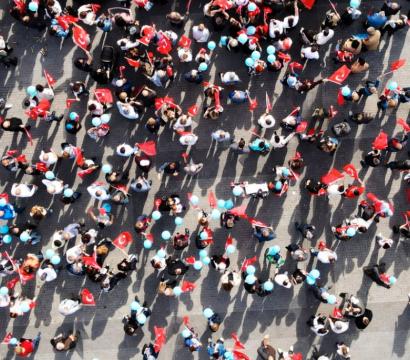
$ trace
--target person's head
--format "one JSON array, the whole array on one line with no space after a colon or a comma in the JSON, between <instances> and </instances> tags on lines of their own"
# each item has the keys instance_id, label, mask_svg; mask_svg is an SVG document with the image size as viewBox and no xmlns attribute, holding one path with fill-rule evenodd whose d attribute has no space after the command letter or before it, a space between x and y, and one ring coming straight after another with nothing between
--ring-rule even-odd
<instances>
[{"instance_id":1,"label":"person's head","mask_svg":"<svg viewBox=\"0 0 410 360\"><path fill-rule=\"evenodd\" d=\"M370 27L367 29L367 33L370 35L374 35L376 31L374 27Z\"/></svg>"},{"instance_id":2,"label":"person's head","mask_svg":"<svg viewBox=\"0 0 410 360\"><path fill-rule=\"evenodd\" d=\"M198 30L203 31L205 29L205 25L202 23L198 25Z\"/></svg>"},{"instance_id":3,"label":"person's head","mask_svg":"<svg viewBox=\"0 0 410 360\"><path fill-rule=\"evenodd\" d=\"M109 250L107 246L105 245L102 245L98 246L96 250L96 254L100 256L104 256L108 254Z\"/></svg>"},{"instance_id":4,"label":"person's head","mask_svg":"<svg viewBox=\"0 0 410 360\"><path fill-rule=\"evenodd\" d=\"M65 346L63 342L59 341L61 342L57 342L55 345L56 350L60 351L64 350Z\"/></svg>"},{"instance_id":5,"label":"person's head","mask_svg":"<svg viewBox=\"0 0 410 360\"><path fill-rule=\"evenodd\" d=\"M103 192L101 190L97 190L95 193L95 194L97 197L102 196Z\"/></svg>"},{"instance_id":6,"label":"person's head","mask_svg":"<svg viewBox=\"0 0 410 360\"><path fill-rule=\"evenodd\" d=\"M369 318L365 316L366 317L363 317L362 321L365 326L366 324L366 326L370 323L370 319Z\"/></svg>"},{"instance_id":7,"label":"person's head","mask_svg":"<svg viewBox=\"0 0 410 360\"><path fill-rule=\"evenodd\" d=\"M86 233L82 235L81 238L82 243L87 244L91 241L91 235L88 233Z\"/></svg>"},{"instance_id":8,"label":"person's head","mask_svg":"<svg viewBox=\"0 0 410 360\"><path fill-rule=\"evenodd\" d=\"M323 35L325 36L328 36L329 34L329 28L325 27L323 31Z\"/></svg>"},{"instance_id":9,"label":"person's head","mask_svg":"<svg viewBox=\"0 0 410 360\"><path fill-rule=\"evenodd\" d=\"M8 120L4 120L2 124L2 127L6 129L10 127L10 121Z\"/></svg>"},{"instance_id":10,"label":"person's head","mask_svg":"<svg viewBox=\"0 0 410 360\"><path fill-rule=\"evenodd\" d=\"M118 96L120 101L125 102L127 99L127 93L125 92L121 92Z\"/></svg>"},{"instance_id":11,"label":"person's head","mask_svg":"<svg viewBox=\"0 0 410 360\"><path fill-rule=\"evenodd\" d=\"M354 39L352 40L351 41L351 46L353 49L357 49L360 45L360 42L358 40Z\"/></svg>"},{"instance_id":12,"label":"person's head","mask_svg":"<svg viewBox=\"0 0 410 360\"><path fill-rule=\"evenodd\" d=\"M262 233L263 238L264 237L268 237L270 234L269 229L265 228L264 228L261 233Z\"/></svg>"},{"instance_id":13,"label":"person's head","mask_svg":"<svg viewBox=\"0 0 410 360\"><path fill-rule=\"evenodd\" d=\"M156 120L152 117L150 117L147 121L147 126L155 126L156 124Z\"/></svg>"},{"instance_id":14,"label":"person's head","mask_svg":"<svg viewBox=\"0 0 410 360\"><path fill-rule=\"evenodd\" d=\"M44 91L44 87L42 85L38 84L39 85L35 85L37 86L35 87L38 92L43 92Z\"/></svg>"},{"instance_id":15,"label":"person's head","mask_svg":"<svg viewBox=\"0 0 410 360\"><path fill-rule=\"evenodd\" d=\"M319 49L320 48L316 45L312 45L311 47L311 51L313 52L317 52Z\"/></svg>"},{"instance_id":16,"label":"person's head","mask_svg":"<svg viewBox=\"0 0 410 360\"><path fill-rule=\"evenodd\" d=\"M232 288L235 286L230 282L225 282L227 283L222 283L222 287L225 291L229 291L233 289Z\"/></svg>"},{"instance_id":17,"label":"person's head","mask_svg":"<svg viewBox=\"0 0 410 360\"><path fill-rule=\"evenodd\" d=\"M88 108L89 111L95 111L96 109L96 105L93 103L89 105Z\"/></svg>"},{"instance_id":18,"label":"person's head","mask_svg":"<svg viewBox=\"0 0 410 360\"><path fill-rule=\"evenodd\" d=\"M134 335L136 330L134 327L129 324L126 324L124 328L125 333L130 336Z\"/></svg>"},{"instance_id":19,"label":"person's head","mask_svg":"<svg viewBox=\"0 0 410 360\"><path fill-rule=\"evenodd\" d=\"M85 11L83 11L79 13L79 18L81 19L85 19L87 15L87 12Z\"/></svg>"},{"instance_id":20,"label":"person's head","mask_svg":"<svg viewBox=\"0 0 410 360\"><path fill-rule=\"evenodd\" d=\"M360 57L358 58L358 62L360 66L364 66L366 63L365 59L364 59Z\"/></svg>"}]
</instances>

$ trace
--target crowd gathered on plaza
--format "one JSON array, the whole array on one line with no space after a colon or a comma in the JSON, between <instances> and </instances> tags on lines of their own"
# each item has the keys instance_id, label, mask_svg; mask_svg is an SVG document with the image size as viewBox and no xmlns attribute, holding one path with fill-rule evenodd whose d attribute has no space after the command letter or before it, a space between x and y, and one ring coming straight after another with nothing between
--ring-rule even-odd
<instances>
[{"instance_id":1,"label":"crowd gathered on plaza","mask_svg":"<svg viewBox=\"0 0 410 360\"><path fill-rule=\"evenodd\" d=\"M139 255L145 253L158 276L150 279L158 297L177 298L201 288L201 275L195 282L186 280L185 273L196 273L209 265L211 276L219 278L221 289L228 294L235 288L252 296L274 301L276 288L307 287L312 302L327 304L327 312L313 313L305 328L319 337L364 329L371 324L373 313L357 293L333 293L331 285L322 279L320 269L333 266L338 259L337 246L340 242L357 241L372 227L403 215L404 220L391 227L391 234L377 232L375 243L383 251L410 237L409 213L397 214L392 200L367 190L360 171L379 167L402 174L402 198L408 198L407 186L410 182L410 162L407 144L410 125L405 118L397 118L396 134L388 134L380 125L382 119L410 101L410 87L398 79L406 64L405 58L391 59L385 72L369 77L369 58L380 51L379 44L390 37L402 36L407 31L409 2L387 0L375 7L372 0L329 1L324 0L212 0L199 5L197 0L182 1L157 24L149 23L145 17L172 2L165 0L118 0L116 7L108 8L106 1L12 0L4 16L13 18L16 27L29 30L28 35L46 34L47 42L62 41L62 48L77 47L72 62L76 74L84 74L82 78L72 78L67 89L55 89L58 80L52 72L44 69L44 82L28 86L22 104L12 104L7 97L0 98L1 130L20 137L14 148L2 138L1 176L10 187L0 194L0 311L9 313L10 318L27 317L40 302L25 291L30 284L52 287L55 280L62 277L78 278L78 293L64 296L58 307L60 316L69 317L86 306L98 306L101 294L114 293L141 265ZM207 141L237 157L264 157L291 144L308 144L309 151L335 156L344 137L348 139L353 128L378 126L380 132L369 145L360 164L347 163L337 169L324 167L321 178L302 177L303 171L317 164L304 160L307 152L297 151L281 163L272 163L271 180L250 182L236 179L222 185L231 195L229 200L218 199L211 188L205 196L184 191L170 192L162 185L161 195L150 193L154 180L195 178L213 164L195 156L196 142L204 136L194 130L199 122L221 123L225 109L241 105L250 108L243 116L250 119L258 108L264 107L262 114L255 117L247 139L217 125ZM300 235L283 248L276 244L276 229L265 219L248 216L249 204L243 200L275 202L302 182L301 191L311 196L357 203L357 212L339 223L325 224L332 232L332 239L323 239L317 232L318 224L299 220L292 224ZM209 330L209 342L203 344L187 313L181 322L179 341L191 352L207 352L211 360L264 359L300 360L310 358L298 350L298 343L284 351L281 344L272 344L267 330L256 353L251 353L235 332L229 340L218 335L226 315L206 306L202 311ZM327 108L316 102L309 111L311 116L303 116L301 107L290 108L287 117L275 119L273 89L261 99L252 94L247 84L260 75L268 80L279 75L278 85L289 97L304 98L311 90L330 85L339 90L334 104ZM114 156L124 160L122 168L113 165L100 154L83 150L77 143L101 143L110 137L112 122L136 123L147 140L138 142L126 137L113 148ZM134 336L146 330L153 306L135 295L129 303L130 312L123 317L124 336ZM42 145L32 134L35 123L55 124L65 140L59 148L40 148L39 156L31 157L33 144ZM31 338L17 337L7 329L1 329L5 335L1 346L21 357L29 357L37 351L41 335ZM131 202L152 202L151 211L132 219L135 227L114 234L110 227L119 221L119 211ZM370 263L359 269L368 281L388 289L398 280L384 263ZM172 358L160 352L167 340L167 328L154 325L153 342L139 345L144 360ZM72 328L47 339L56 352L72 351L81 340L81 333ZM5 33L0 38L1 73L13 72L21 63ZM187 108L167 94L170 88L190 85L201 89L201 100ZM351 359L350 345L338 340L330 354L313 348L309 357L316 360ZM169 140L180 144L181 156L162 162L156 161L157 152L165 151L167 144L156 142L163 133L172 134ZM241 241L269 242L262 251L237 263L233 261ZM58 222L51 238L44 238L42 230L54 213L76 208L69 223ZM216 52L229 63L231 58L240 59L241 68L219 73L210 81ZM303 74L306 68L320 65L327 58L327 78L310 78ZM63 164L72 164L81 182L73 188L73 178L60 175ZM299 20L313 13L320 14L322 22L311 28L302 27ZM233 237L231 231L239 221L249 225L249 233L242 234L243 239ZM362 24L362 32L343 39L337 34L357 23ZM355 111L353 105L374 101L374 111ZM105 41L97 51L92 51L94 33L101 33ZM65 109L53 103L55 95L63 90L66 95ZM114 267L106 261L115 250L124 256ZM160 226L164 218L172 218L176 227L175 232ZM94 205L85 210L76 205L86 196ZM38 200L45 194L54 200L49 207ZM269 264L269 275L260 273L259 263ZM362 76L362 85L353 87L349 79ZM190 16L194 9L203 13L200 22ZM160 229L160 238L155 238L150 229L156 224ZM196 228L184 227L187 218L195 219ZM177 72L182 62L189 70L181 75ZM17 108L25 117L9 116ZM224 237L214 235L216 229L224 229ZM15 256L16 248L24 249L24 256ZM215 244L224 244L223 251L215 251ZM135 164L133 171L125 165L128 161ZM48 50L46 46L41 51L46 58ZM245 69L248 77L237 75Z\"/></svg>"}]
</instances>

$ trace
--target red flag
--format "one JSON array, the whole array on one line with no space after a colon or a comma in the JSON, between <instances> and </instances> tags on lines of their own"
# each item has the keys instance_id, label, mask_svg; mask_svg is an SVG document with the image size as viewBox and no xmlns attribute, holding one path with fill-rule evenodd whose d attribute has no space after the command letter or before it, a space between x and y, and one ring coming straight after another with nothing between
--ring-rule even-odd
<instances>
[{"instance_id":1,"label":"red flag","mask_svg":"<svg viewBox=\"0 0 410 360\"><path fill-rule=\"evenodd\" d=\"M20 155L16 157L17 162L26 163L27 161L27 159L25 155L23 154Z\"/></svg>"},{"instance_id":2,"label":"red flag","mask_svg":"<svg viewBox=\"0 0 410 360\"><path fill-rule=\"evenodd\" d=\"M341 90L339 88L337 98L337 103L339 106L343 106L345 103L345 101Z\"/></svg>"},{"instance_id":3,"label":"red flag","mask_svg":"<svg viewBox=\"0 0 410 360\"><path fill-rule=\"evenodd\" d=\"M80 171L76 174L82 179L86 178L84 177L91 174L97 170L97 167L90 167L90 168L83 170Z\"/></svg>"},{"instance_id":4,"label":"red flag","mask_svg":"<svg viewBox=\"0 0 410 360\"><path fill-rule=\"evenodd\" d=\"M257 257L255 256L249 259L245 259L243 263L242 262L241 270L242 272L245 271L248 266L251 265L257 261Z\"/></svg>"},{"instance_id":5,"label":"red flag","mask_svg":"<svg viewBox=\"0 0 410 360\"><path fill-rule=\"evenodd\" d=\"M294 353L292 356L292 360L303 360L303 356L302 353Z\"/></svg>"},{"instance_id":6,"label":"red flag","mask_svg":"<svg viewBox=\"0 0 410 360\"><path fill-rule=\"evenodd\" d=\"M230 2L226 0L214 0L212 4L213 6L217 6L224 10L228 10L232 8L233 5L232 2Z\"/></svg>"},{"instance_id":7,"label":"red flag","mask_svg":"<svg viewBox=\"0 0 410 360\"><path fill-rule=\"evenodd\" d=\"M183 292L190 292L194 290L196 286L194 283L190 282L184 280L183 282L182 280L182 283L181 288Z\"/></svg>"},{"instance_id":8,"label":"red flag","mask_svg":"<svg viewBox=\"0 0 410 360\"><path fill-rule=\"evenodd\" d=\"M258 105L257 98L253 99L249 97L249 109L251 112L255 110L256 109Z\"/></svg>"},{"instance_id":9,"label":"red flag","mask_svg":"<svg viewBox=\"0 0 410 360\"><path fill-rule=\"evenodd\" d=\"M74 102L78 102L80 100L74 99L66 99L66 109L69 109Z\"/></svg>"},{"instance_id":10,"label":"red flag","mask_svg":"<svg viewBox=\"0 0 410 360\"><path fill-rule=\"evenodd\" d=\"M267 227L269 226L264 223L254 218L248 218L248 220L251 224L252 226L263 227Z\"/></svg>"},{"instance_id":11,"label":"red flag","mask_svg":"<svg viewBox=\"0 0 410 360\"><path fill-rule=\"evenodd\" d=\"M215 104L215 108L218 109L221 107L220 98L220 92L218 89L216 92L215 90L214 96Z\"/></svg>"},{"instance_id":12,"label":"red flag","mask_svg":"<svg viewBox=\"0 0 410 360\"><path fill-rule=\"evenodd\" d=\"M20 281L19 277L17 277L11 280L6 283L6 287L11 290L11 289L15 289L14 288L19 281Z\"/></svg>"},{"instance_id":13,"label":"red flag","mask_svg":"<svg viewBox=\"0 0 410 360\"><path fill-rule=\"evenodd\" d=\"M70 25L69 23L64 16L58 16L55 18L58 23L63 29L65 31L69 29L69 25Z\"/></svg>"},{"instance_id":14,"label":"red flag","mask_svg":"<svg viewBox=\"0 0 410 360\"><path fill-rule=\"evenodd\" d=\"M250 358L244 353L240 351L234 350L233 349L234 359L237 360L250 360Z\"/></svg>"},{"instance_id":15,"label":"red flag","mask_svg":"<svg viewBox=\"0 0 410 360\"><path fill-rule=\"evenodd\" d=\"M296 133L301 133L305 132L306 129L308 125L307 121L301 121L296 128Z\"/></svg>"},{"instance_id":16,"label":"red flag","mask_svg":"<svg viewBox=\"0 0 410 360\"><path fill-rule=\"evenodd\" d=\"M125 58L127 62L131 67L138 68L141 66L141 62L139 60L135 60L125 57Z\"/></svg>"},{"instance_id":17,"label":"red flag","mask_svg":"<svg viewBox=\"0 0 410 360\"><path fill-rule=\"evenodd\" d=\"M288 65L289 67L291 72L294 72L294 70L301 70L303 69L303 65L295 61L293 61Z\"/></svg>"},{"instance_id":18,"label":"red flag","mask_svg":"<svg viewBox=\"0 0 410 360\"><path fill-rule=\"evenodd\" d=\"M44 71L44 75L48 84L51 88L56 84L56 80L45 70Z\"/></svg>"},{"instance_id":19,"label":"red flag","mask_svg":"<svg viewBox=\"0 0 410 360\"><path fill-rule=\"evenodd\" d=\"M208 200L210 207L214 209L215 207L216 209L217 204L215 195L211 189L208 195Z\"/></svg>"},{"instance_id":20,"label":"red flag","mask_svg":"<svg viewBox=\"0 0 410 360\"><path fill-rule=\"evenodd\" d=\"M185 262L191 265L192 265L194 264L196 260L194 256L190 256L192 257L187 257L185 260Z\"/></svg>"},{"instance_id":21,"label":"red flag","mask_svg":"<svg viewBox=\"0 0 410 360\"><path fill-rule=\"evenodd\" d=\"M12 333L10 333L6 334L6 335L2 341L1 344L9 344L10 341L13 337Z\"/></svg>"},{"instance_id":22,"label":"red flag","mask_svg":"<svg viewBox=\"0 0 410 360\"><path fill-rule=\"evenodd\" d=\"M332 168L328 173L321 177L321 182L327 185L329 185L335 182L344 178L344 175L341 173L336 169Z\"/></svg>"},{"instance_id":23,"label":"red flag","mask_svg":"<svg viewBox=\"0 0 410 360\"><path fill-rule=\"evenodd\" d=\"M328 79L330 81L340 85L346 80L349 75L351 71L346 65L344 65L341 67L332 74Z\"/></svg>"},{"instance_id":24,"label":"red flag","mask_svg":"<svg viewBox=\"0 0 410 360\"><path fill-rule=\"evenodd\" d=\"M247 218L247 216L245 212L247 207L247 205L245 204L241 204L243 205L230 209L229 212L236 216L242 217L243 218Z\"/></svg>"},{"instance_id":25,"label":"red flag","mask_svg":"<svg viewBox=\"0 0 410 360\"><path fill-rule=\"evenodd\" d=\"M272 105L268 94L266 91L265 96L266 108L265 110L267 113L271 111L272 109Z\"/></svg>"},{"instance_id":26,"label":"red flag","mask_svg":"<svg viewBox=\"0 0 410 360\"><path fill-rule=\"evenodd\" d=\"M347 173L347 174L355 179L358 179L358 173L356 169L353 164L348 164L343 167L343 171Z\"/></svg>"},{"instance_id":27,"label":"red flag","mask_svg":"<svg viewBox=\"0 0 410 360\"><path fill-rule=\"evenodd\" d=\"M234 346L235 349L245 349L245 348L244 344L240 342L238 337L236 333L232 333L231 336L235 343Z\"/></svg>"},{"instance_id":28,"label":"red flag","mask_svg":"<svg viewBox=\"0 0 410 360\"><path fill-rule=\"evenodd\" d=\"M85 305L95 306L96 304L93 294L86 288L83 288L81 292L81 302L84 306Z\"/></svg>"},{"instance_id":29,"label":"red flag","mask_svg":"<svg viewBox=\"0 0 410 360\"><path fill-rule=\"evenodd\" d=\"M189 116L193 116L192 117L197 115L198 113L198 106L196 105L191 105L193 106L189 107L187 112Z\"/></svg>"},{"instance_id":30,"label":"red flag","mask_svg":"<svg viewBox=\"0 0 410 360\"><path fill-rule=\"evenodd\" d=\"M90 38L88 33L81 27L77 25L73 27L73 42L79 47L85 51L88 51L88 49L90 42Z\"/></svg>"},{"instance_id":31,"label":"red flag","mask_svg":"<svg viewBox=\"0 0 410 360\"><path fill-rule=\"evenodd\" d=\"M303 5L304 5L306 9L310 10L312 9L314 5L316 0L300 0Z\"/></svg>"},{"instance_id":32,"label":"red flag","mask_svg":"<svg viewBox=\"0 0 410 360\"><path fill-rule=\"evenodd\" d=\"M399 59L395 61L391 64L390 69L391 71L395 71L404 66L406 62L406 59Z\"/></svg>"},{"instance_id":33,"label":"red flag","mask_svg":"<svg viewBox=\"0 0 410 360\"><path fill-rule=\"evenodd\" d=\"M179 40L178 45L178 46L184 48L190 48L191 44L192 44L192 40L188 37L184 35L183 34Z\"/></svg>"},{"instance_id":34,"label":"red flag","mask_svg":"<svg viewBox=\"0 0 410 360\"><path fill-rule=\"evenodd\" d=\"M343 317L343 315L340 309L336 307L333 309L332 316L332 317L338 319L342 319Z\"/></svg>"},{"instance_id":35,"label":"red flag","mask_svg":"<svg viewBox=\"0 0 410 360\"><path fill-rule=\"evenodd\" d=\"M129 244L133 241L132 236L130 232L122 232L117 236L113 242L113 244L117 247L121 249L124 249Z\"/></svg>"},{"instance_id":36,"label":"red flag","mask_svg":"<svg viewBox=\"0 0 410 360\"><path fill-rule=\"evenodd\" d=\"M160 39L157 43L157 51L162 54L165 55L167 55L172 49L172 44L170 40L162 33L160 34L162 35Z\"/></svg>"},{"instance_id":37,"label":"red flag","mask_svg":"<svg viewBox=\"0 0 410 360\"><path fill-rule=\"evenodd\" d=\"M157 154L156 149L156 144L153 140L142 143L137 143L138 148L144 153L149 156L154 156Z\"/></svg>"},{"instance_id":38,"label":"red flag","mask_svg":"<svg viewBox=\"0 0 410 360\"><path fill-rule=\"evenodd\" d=\"M94 93L96 100L102 104L107 104L107 103L111 104L114 102L111 90L107 88L98 88L100 89L95 89Z\"/></svg>"},{"instance_id":39,"label":"red flag","mask_svg":"<svg viewBox=\"0 0 410 360\"><path fill-rule=\"evenodd\" d=\"M156 353L159 353L163 345L165 344L166 340L166 332L165 328L162 328L154 326L154 332L155 336L154 349Z\"/></svg>"},{"instance_id":40,"label":"red flag","mask_svg":"<svg viewBox=\"0 0 410 360\"><path fill-rule=\"evenodd\" d=\"M22 0L14 0L14 3L21 14L24 14L26 9L26 5L24 1Z\"/></svg>"},{"instance_id":41,"label":"red flag","mask_svg":"<svg viewBox=\"0 0 410 360\"><path fill-rule=\"evenodd\" d=\"M183 319L183 323L185 326L189 326L189 323L190 321L188 316L184 316Z\"/></svg>"},{"instance_id":42,"label":"red flag","mask_svg":"<svg viewBox=\"0 0 410 360\"><path fill-rule=\"evenodd\" d=\"M280 52L277 52L278 59L279 58L283 60L283 61L287 63L287 62L291 61L291 57L290 55L279 51Z\"/></svg>"},{"instance_id":43,"label":"red flag","mask_svg":"<svg viewBox=\"0 0 410 360\"><path fill-rule=\"evenodd\" d=\"M372 144L372 147L375 149L379 150L383 150L387 148L388 146L388 137L386 133L382 131L381 131L379 135L377 136Z\"/></svg>"},{"instance_id":44,"label":"red flag","mask_svg":"<svg viewBox=\"0 0 410 360\"><path fill-rule=\"evenodd\" d=\"M78 166L82 167L80 166L84 165L84 158L83 153L81 149L82 148L76 147L74 148L74 152L76 156L76 162L77 166Z\"/></svg>"},{"instance_id":45,"label":"red flag","mask_svg":"<svg viewBox=\"0 0 410 360\"><path fill-rule=\"evenodd\" d=\"M102 5L96 4L91 4L92 11L95 13L96 13L100 10L101 6Z\"/></svg>"},{"instance_id":46,"label":"red flag","mask_svg":"<svg viewBox=\"0 0 410 360\"><path fill-rule=\"evenodd\" d=\"M46 164L41 162L37 162L35 165L36 170L37 170L44 173L48 171L48 168Z\"/></svg>"},{"instance_id":47,"label":"red flag","mask_svg":"<svg viewBox=\"0 0 410 360\"><path fill-rule=\"evenodd\" d=\"M397 118L397 124L401 126L402 126L403 130L406 132L410 132L410 125L408 124L407 123L403 118L399 118L398 120Z\"/></svg>"},{"instance_id":48,"label":"red flag","mask_svg":"<svg viewBox=\"0 0 410 360\"><path fill-rule=\"evenodd\" d=\"M83 254L82 259L82 261L84 265L85 266L92 267L97 269L101 269L100 265L97 263L94 255L92 256L84 256Z\"/></svg>"}]
</instances>

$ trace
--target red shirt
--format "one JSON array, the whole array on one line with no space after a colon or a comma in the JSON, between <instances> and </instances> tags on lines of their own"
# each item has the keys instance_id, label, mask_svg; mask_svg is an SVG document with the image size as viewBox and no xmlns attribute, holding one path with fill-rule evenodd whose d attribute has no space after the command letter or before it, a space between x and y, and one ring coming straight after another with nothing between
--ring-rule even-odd
<instances>
[{"instance_id":1,"label":"red shirt","mask_svg":"<svg viewBox=\"0 0 410 360\"><path fill-rule=\"evenodd\" d=\"M23 352L19 353L18 356L23 357L28 357L34 350L34 346L32 341L30 340L24 340L18 344L22 349L23 347Z\"/></svg>"}]
</instances>

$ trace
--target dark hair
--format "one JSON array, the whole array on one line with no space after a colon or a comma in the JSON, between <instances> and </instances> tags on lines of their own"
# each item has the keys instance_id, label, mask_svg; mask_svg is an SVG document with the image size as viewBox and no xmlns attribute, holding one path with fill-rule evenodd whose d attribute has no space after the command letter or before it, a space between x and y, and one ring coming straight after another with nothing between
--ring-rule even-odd
<instances>
[{"instance_id":1,"label":"dark hair","mask_svg":"<svg viewBox=\"0 0 410 360\"><path fill-rule=\"evenodd\" d=\"M360 57L358 58L358 62L361 66L365 65L366 62L365 59L364 59Z\"/></svg>"},{"instance_id":2,"label":"dark hair","mask_svg":"<svg viewBox=\"0 0 410 360\"><path fill-rule=\"evenodd\" d=\"M96 105L95 104L91 104L88 106L88 110L91 111L97 110L96 109Z\"/></svg>"},{"instance_id":3,"label":"dark hair","mask_svg":"<svg viewBox=\"0 0 410 360\"><path fill-rule=\"evenodd\" d=\"M37 91L41 92L44 91L44 87L42 85L38 84L39 85L35 85L37 86L35 87Z\"/></svg>"}]
</instances>

